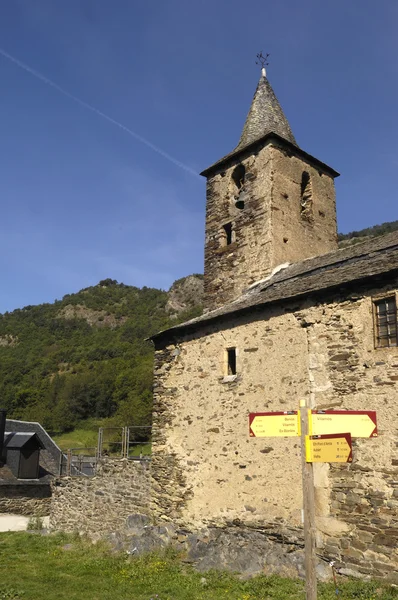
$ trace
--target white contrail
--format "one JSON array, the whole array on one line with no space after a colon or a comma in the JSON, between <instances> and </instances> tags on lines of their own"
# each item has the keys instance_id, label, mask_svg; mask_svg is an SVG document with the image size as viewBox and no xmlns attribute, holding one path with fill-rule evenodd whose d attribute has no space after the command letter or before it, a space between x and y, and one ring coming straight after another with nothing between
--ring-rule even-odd
<instances>
[{"instance_id":1,"label":"white contrail","mask_svg":"<svg viewBox=\"0 0 398 600\"><path fill-rule=\"evenodd\" d=\"M193 169L173 157L152 143L122 124L93 106L82 100L69 92L48 78L8 53L4 49L0 48L0 55L12 62L44 83L52 87L65 96L71 99L87 109L93 112L106 120L121 129L165 158L175 165L198 178L200 176Z\"/></svg>"}]
</instances>

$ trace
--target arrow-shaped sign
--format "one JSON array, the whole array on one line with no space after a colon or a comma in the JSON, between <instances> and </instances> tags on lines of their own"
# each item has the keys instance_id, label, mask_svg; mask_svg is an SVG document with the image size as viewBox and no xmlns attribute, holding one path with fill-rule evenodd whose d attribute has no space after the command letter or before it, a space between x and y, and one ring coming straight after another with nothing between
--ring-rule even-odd
<instances>
[{"instance_id":1,"label":"arrow-shaped sign","mask_svg":"<svg viewBox=\"0 0 398 600\"><path fill-rule=\"evenodd\" d=\"M300 425L298 411L287 411L285 412L276 412L254 413L249 413L249 435L252 437L283 437L300 436Z\"/></svg>"},{"instance_id":2,"label":"arrow-shaped sign","mask_svg":"<svg viewBox=\"0 0 398 600\"><path fill-rule=\"evenodd\" d=\"M336 411L331 410L323 411L312 410L312 414L309 415L309 435L338 434L348 432L354 437L368 438L377 436L377 423L375 411L344 411L340 410Z\"/></svg>"},{"instance_id":3,"label":"arrow-shaped sign","mask_svg":"<svg viewBox=\"0 0 398 600\"><path fill-rule=\"evenodd\" d=\"M305 444L306 448L306 462L352 462L352 452L351 435L348 433L341 433L339 434L331 434L311 436L306 436L306 440Z\"/></svg>"}]
</instances>

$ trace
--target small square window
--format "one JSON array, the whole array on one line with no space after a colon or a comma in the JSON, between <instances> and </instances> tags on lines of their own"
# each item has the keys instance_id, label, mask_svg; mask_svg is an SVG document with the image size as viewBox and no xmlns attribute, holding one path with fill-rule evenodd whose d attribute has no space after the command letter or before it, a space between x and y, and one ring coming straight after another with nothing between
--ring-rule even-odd
<instances>
[{"instance_id":1,"label":"small square window","mask_svg":"<svg viewBox=\"0 0 398 600\"><path fill-rule=\"evenodd\" d=\"M236 375L236 348L229 348L225 351L227 352L227 375Z\"/></svg>"},{"instance_id":2,"label":"small square window","mask_svg":"<svg viewBox=\"0 0 398 600\"><path fill-rule=\"evenodd\" d=\"M375 309L376 341L376 347L394 347L398 345L397 328L397 311L396 300L394 296L375 301L374 304Z\"/></svg>"}]
</instances>

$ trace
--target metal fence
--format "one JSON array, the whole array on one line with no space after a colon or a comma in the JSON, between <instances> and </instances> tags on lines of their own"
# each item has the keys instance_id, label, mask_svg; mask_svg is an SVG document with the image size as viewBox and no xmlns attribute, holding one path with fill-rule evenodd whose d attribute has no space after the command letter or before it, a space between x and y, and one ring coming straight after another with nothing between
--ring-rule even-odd
<instances>
[{"instance_id":1,"label":"metal fence","mask_svg":"<svg viewBox=\"0 0 398 600\"><path fill-rule=\"evenodd\" d=\"M126 426L128 427L99 428L97 447L87 448L72 448L60 456L60 476L94 476L96 473L97 463L99 459L103 459L107 457L118 458L127 458L131 460L141 460L150 459L151 453L151 439L152 426Z\"/></svg>"},{"instance_id":2,"label":"metal fence","mask_svg":"<svg viewBox=\"0 0 398 600\"><path fill-rule=\"evenodd\" d=\"M151 455L151 438L152 426L126 426L128 427L110 428L99 428L97 453L98 457L109 456L136 459L142 459Z\"/></svg>"},{"instance_id":3,"label":"metal fence","mask_svg":"<svg viewBox=\"0 0 398 600\"><path fill-rule=\"evenodd\" d=\"M66 454L62 454L60 460L60 476L94 476L96 471L97 461L97 450L94 446L93 448L73 448L68 450Z\"/></svg>"}]
</instances>

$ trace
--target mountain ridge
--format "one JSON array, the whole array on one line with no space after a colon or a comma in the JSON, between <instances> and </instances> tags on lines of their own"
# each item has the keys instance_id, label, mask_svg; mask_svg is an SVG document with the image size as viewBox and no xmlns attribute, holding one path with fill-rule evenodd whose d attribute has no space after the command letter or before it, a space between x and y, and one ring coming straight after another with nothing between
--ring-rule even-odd
<instances>
[{"instance_id":1,"label":"mountain ridge","mask_svg":"<svg viewBox=\"0 0 398 600\"><path fill-rule=\"evenodd\" d=\"M168 292L154 288L129 286L112 279L101 280L98 284L64 296L62 300L24 308L0 315L0 396L10 418L38 421L51 431L66 431L76 426L79 421L90 418L111 419L114 424L133 425L148 425L151 417L153 351L151 344L145 341L150 335L173 324L200 314L203 289L203 275L191 275L175 282Z\"/></svg>"}]
</instances>

